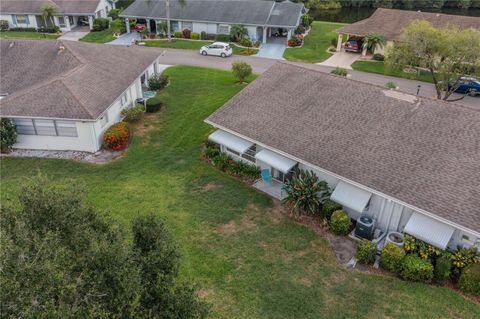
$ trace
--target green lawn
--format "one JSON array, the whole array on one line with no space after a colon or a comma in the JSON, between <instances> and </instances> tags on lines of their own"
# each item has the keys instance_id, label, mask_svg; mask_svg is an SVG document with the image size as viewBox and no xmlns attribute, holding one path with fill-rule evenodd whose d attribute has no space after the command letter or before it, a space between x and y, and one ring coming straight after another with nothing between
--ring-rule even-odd
<instances>
[{"instance_id":1,"label":"green lawn","mask_svg":"<svg viewBox=\"0 0 480 319\"><path fill-rule=\"evenodd\" d=\"M329 58L332 54L326 51L331 45L331 40L338 37L338 33L332 32L346 24L338 23L317 21L313 21L311 32L305 37L303 46L299 48L287 48L284 53L284 58L293 61L300 61L314 63L319 63Z\"/></svg>"},{"instance_id":2,"label":"green lawn","mask_svg":"<svg viewBox=\"0 0 480 319\"><path fill-rule=\"evenodd\" d=\"M56 39L61 35L57 34L44 33L25 31L26 32L20 31L1 31L0 34L0 38L20 38L41 39Z\"/></svg>"},{"instance_id":3,"label":"green lawn","mask_svg":"<svg viewBox=\"0 0 480 319\"><path fill-rule=\"evenodd\" d=\"M373 275L347 270L339 265L326 240L309 229L277 214L271 199L243 183L218 171L200 160L201 144L213 129L202 121L244 87L235 83L230 72L195 67L178 66L167 69L171 82L161 95L166 106L165 111L148 118L146 123L148 130L144 136L135 136L125 156L107 165L94 165L65 160L3 157L1 161L1 177L2 205L10 202L17 195L24 178L40 173L46 174L59 183L70 185L69 177L85 183L89 188L88 201L126 226L135 215L154 212L163 218L179 244L182 254L181 277L194 279L203 288L200 292L212 305L211 318L444 318L478 318L480 306L465 299L450 289L402 281L396 278Z\"/></svg>"},{"instance_id":4,"label":"green lawn","mask_svg":"<svg viewBox=\"0 0 480 319\"><path fill-rule=\"evenodd\" d=\"M154 40L144 41L145 46L152 47L172 48L181 49L188 49L199 50L202 46L210 44L215 41L195 41L183 39L172 39L171 43L166 40ZM233 54L237 54L241 55L245 49L237 46L235 44L231 43L233 51ZM251 50L255 53L259 50L251 48Z\"/></svg>"},{"instance_id":5,"label":"green lawn","mask_svg":"<svg viewBox=\"0 0 480 319\"><path fill-rule=\"evenodd\" d=\"M112 22L110 26L107 30L92 32L89 33L80 39L80 41L96 43L105 43L110 42L116 39L113 34L116 33L121 33L122 31L124 22L120 19L119 19L112 21Z\"/></svg>"},{"instance_id":6,"label":"green lawn","mask_svg":"<svg viewBox=\"0 0 480 319\"><path fill-rule=\"evenodd\" d=\"M397 77L433 83L433 81L429 72L421 70L420 73L411 74L403 72L401 69L386 68L384 62L376 61L356 61L351 65L354 70L387 75Z\"/></svg>"}]
</instances>

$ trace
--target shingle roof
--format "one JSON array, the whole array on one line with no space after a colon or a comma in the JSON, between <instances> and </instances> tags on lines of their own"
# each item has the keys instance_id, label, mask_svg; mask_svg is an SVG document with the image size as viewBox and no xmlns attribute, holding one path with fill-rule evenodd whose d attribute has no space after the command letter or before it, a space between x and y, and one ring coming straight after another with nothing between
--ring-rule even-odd
<instances>
[{"instance_id":1,"label":"shingle roof","mask_svg":"<svg viewBox=\"0 0 480 319\"><path fill-rule=\"evenodd\" d=\"M207 119L210 124L232 131L382 193L480 233L480 111L445 102L421 98L412 103L402 100L406 95L399 93L402 99L390 97L398 92L284 63L277 63Z\"/></svg>"},{"instance_id":2,"label":"shingle roof","mask_svg":"<svg viewBox=\"0 0 480 319\"><path fill-rule=\"evenodd\" d=\"M339 33L346 33L359 36L365 36L370 33L374 32L383 34L389 40L397 40L405 27L411 22L415 20L425 20L430 22L433 26L437 27L457 26L462 29L471 28L476 28L480 29L480 17L475 17L425 12L391 9L378 8L369 18L345 26L336 30Z\"/></svg>"},{"instance_id":3,"label":"shingle roof","mask_svg":"<svg viewBox=\"0 0 480 319\"><path fill-rule=\"evenodd\" d=\"M22 14L27 13L36 14L40 14L43 5L48 4L55 6L60 14L94 14L100 0L2 0L0 3L0 11L4 14L13 14L17 13Z\"/></svg>"},{"instance_id":4,"label":"shingle roof","mask_svg":"<svg viewBox=\"0 0 480 319\"><path fill-rule=\"evenodd\" d=\"M195 0L189 1L182 7L178 1L172 0L170 4L171 20L240 24L255 25L270 25L290 27L296 26L304 8L303 4L292 3L288 1L284 3L277 3L273 1L237 0ZM165 1L157 1L137 0L122 12L121 17L133 17L162 19L166 19L165 6Z\"/></svg>"},{"instance_id":5,"label":"shingle roof","mask_svg":"<svg viewBox=\"0 0 480 319\"><path fill-rule=\"evenodd\" d=\"M0 100L0 113L4 116L16 116L79 119L97 119L144 71L159 56L158 52L144 48L131 48L67 41L23 40L14 40L0 39L0 50L1 54L0 65L2 73L0 80L0 93L9 95Z\"/></svg>"}]
</instances>

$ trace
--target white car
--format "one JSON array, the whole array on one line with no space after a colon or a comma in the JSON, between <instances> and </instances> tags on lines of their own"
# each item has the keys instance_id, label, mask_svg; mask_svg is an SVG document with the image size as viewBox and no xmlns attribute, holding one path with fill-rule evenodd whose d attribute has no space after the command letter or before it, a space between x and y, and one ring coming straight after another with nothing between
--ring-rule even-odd
<instances>
[{"instance_id":1,"label":"white car","mask_svg":"<svg viewBox=\"0 0 480 319\"><path fill-rule=\"evenodd\" d=\"M199 52L203 55L214 55L224 57L224 58L232 55L232 49L230 45L231 44L220 42L216 42L209 45L202 46Z\"/></svg>"}]
</instances>

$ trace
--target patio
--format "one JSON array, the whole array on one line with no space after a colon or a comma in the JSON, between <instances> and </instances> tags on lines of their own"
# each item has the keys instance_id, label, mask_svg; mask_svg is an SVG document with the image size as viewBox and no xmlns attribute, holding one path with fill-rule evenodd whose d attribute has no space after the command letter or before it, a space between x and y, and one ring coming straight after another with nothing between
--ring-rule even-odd
<instances>
[{"instance_id":1,"label":"patio","mask_svg":"<svg viewBox=\"0 0 480 319\"><path fill-rule=\"evenodd\" d=\"M253 187L271 196L280 200L281 200L286 197L286 193L285 192L282 188L283 188L284 184L274 179L273 178L271 182L266 182L261 179L253 183Z\"/></svg>"}]
</instances>

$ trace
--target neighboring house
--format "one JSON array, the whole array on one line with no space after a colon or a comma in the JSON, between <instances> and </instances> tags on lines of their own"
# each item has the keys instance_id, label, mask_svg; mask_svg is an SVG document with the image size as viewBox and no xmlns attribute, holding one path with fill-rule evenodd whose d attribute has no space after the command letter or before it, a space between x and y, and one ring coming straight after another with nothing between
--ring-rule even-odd
<instances>
[{"instance_id":1,"label":"neighboring house","mask_svg":"<svg viewBox=\"0 0 480 319\"><path fill-rule=\"evenodd\" d=\"M418 20L424 20L429 22L435 27L440 28L450 26L462 29L473 28L480 29L480 18L476 17L425 12L393 9L378 8L369 18L347 25L336 30L338 37L337 51L341 51L342 38L343 34L347 34L347 38L352 36L359 37L364 37L370 33L379 33L385 36L387 41L387 45L391 45L392 42L398 40L404 28L413 21ZM374 52L383 53L383 48L377 48Z\"/></svg>"},{"instance_id":2,"label":"neighboring house","mask_svg":"<svg viewBox=\"0 0 480 319\"><path fill-rule=\"evenodd\" d=\"M66 32L70 31L77 26L88 25L91 31L93 27L93 19L100 17L106 17L113 7L115 9L115 1L111 0L2 0L0 3L0 20L7 20L10 28L32 28L51 27L53 22L49 19L44 19L41 14L41 10L44 5L51 5L56 7L58 14L53 18L56 26L59 26L62 32Z\"/></svg>"},{"instance_id":3,"label":"neighboring house","mask_svg":"<svg viewBox=\"0 0 480 319\"><path fill-rule=\"evenodd\" d=\"M247 28L249 37L254 41L259 40L265 42L275 34L284 34L285 40L290 37L295 29L300 23L301 16L305 13L305 7L301 3L248 0L189 0L183 7L177 0L170 1L171 32L181 31L187 29L198 33L205 32L211 34L229 34L232 25L242 25ZM137 0L122 12L121 17L130 18L137 18L138 23L145 23L149 32L158 33L157 23L166 19L166 10L165 1L153 1Z\"/></svg>"},{"instance_id":4,"label":"neighboring house","mask_svg":"<svg viewBox=\"0 0 480 319\"><path fill-rule=\"evenodd\" d=\"M105 129L121 120L121 110L134 103L137 98L142 97L142 88L147 84L147 79L160 70L157 51L138 47L132 48L68 41L22 40L1 39L0 44L1 53L0 66L2 73L0 81L0 115L13 120L16 125L18 137L14 148L49 150L74 150L92 152L99 150L102 145L102 135Z\"/></svg>"},{"instance_id":5,"label":"neighboring house","mask_svg":"<svg viewBox=\"0 0 480 319\"><path fill-rule=\"evenodd\" d=\"M285 196L282 183L290 178L295 167L313 171L320 179L328 182L333 191L331 198L344 206L347 213L356 220L362 213L374 218L378 227L385 231L406 232L439 248L463 246L467 247L480 246L480 153L479 149L480 111L446 102L419 97L285 63L277 63L208 118L206 122L218 129L208 139L221 144L221 150L236 160L242 160L270 171L273 181L269 183L259 181L254 186L279 198Z\"/></svg>"}]
</instances>

